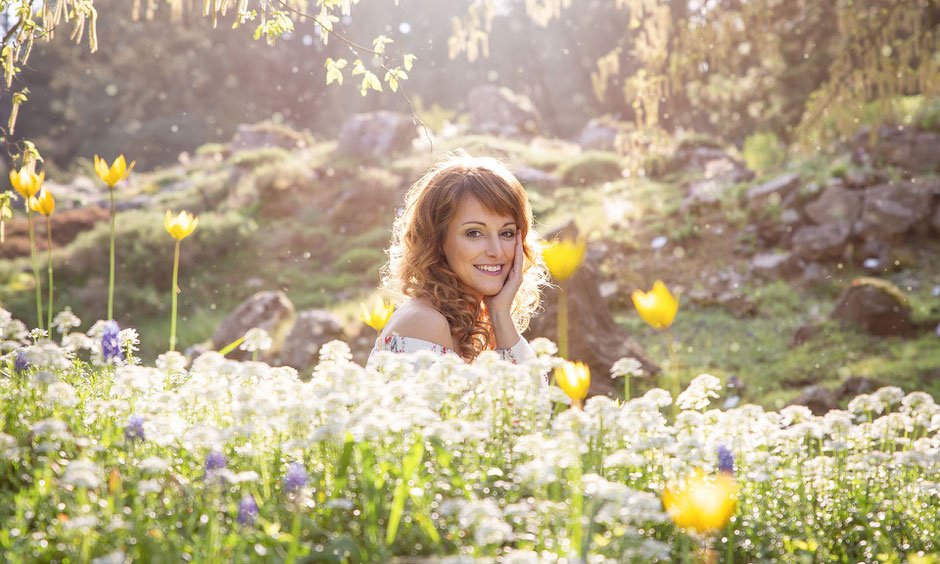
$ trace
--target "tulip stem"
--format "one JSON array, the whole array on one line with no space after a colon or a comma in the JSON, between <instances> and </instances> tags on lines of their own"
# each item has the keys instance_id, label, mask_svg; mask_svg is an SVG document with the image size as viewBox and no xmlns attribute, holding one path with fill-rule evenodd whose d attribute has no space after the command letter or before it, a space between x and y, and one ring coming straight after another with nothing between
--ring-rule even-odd
<instances>
[{"instance_id":1,"label":"tulip stem","mask_svg":"<svg viewBox=\"0 0 940 564\"><path fill-rule=\"evenodd\" d=\"M669 356L669 360L671 376L670 381L672 390L673 400L672 404L674 417L678 415L679 411L677 400L680 393L680 387L678 365L678 357L673 336L668 329L664 334L667 340L667 348Z\"/></svg>"},{"instance_id":2,"label":"tulip stem","mask_svg":"<svg viewBox=\"0 0 940 564\"><path fill-rule=\"evenodd\" d=\"M107 320L113 319L113 299L115 271L115 219L113 187L109 186L110 204L111 208L110 237L110 259L109 280L108 301Z\"/></svg>"},{"instance_id":3,"label":"tulip stem","mask_svg":"<svg viewBox=\"0 0 940 564\"><path fill-rule=\"evenodd\" d=\"M557 328L558 350L561 358L568 360L568 314L566 284L563 282L559 283L558 307Z\"/></svg>"},{"instance_id":4,"label":"tulip stem","mask_svg":"<svg viewBox=\"0 0 940 564\"><path fill-rule=\"evenodd\" d=\"M624 375L624 403L628 402L631 399L630 380L631 375L628 373Z\"/></svg>"},{"instance_id":5,"label":"tulip stem","mask_svg":"<svg viewBox=\"0 0 940 564\"><path fill-rule=\"evenodd\" d=\"M28 222L31 256L34 274L35 287L37 310L37 324L39 329L43 329L43 315L41 289L41 283L38 272L38 262L34 237L34 226L31 211L29 207L29 198L26 198L26 206Z\"/></svg>"},{"instance_id":6,"label":"tulip stem","mask_svg":"<svg viewBox=\"0 0 940 564\"><path fill-rule=\"evenodd\" d=\"M48 282L49 286L48 291L48 318L47 325L51 334L52 326L53 298L53 276L52 253L51 224L51 215L46 217L48 249Z\"/></svg>"},{"instance_id":7,"label":"tulip stem","mask_svg":"<svg viewBox=\"0 0 940 564\"><path fill-rule=\"evenodd\" d=\"M178 288L177 284L178 278L178 271L180 247L181 240L177 238L175 246L171 293L171 323L169 345L169 351L175 351L176 339L177 309L177 298Z\"/></svg>"}]
</instances>

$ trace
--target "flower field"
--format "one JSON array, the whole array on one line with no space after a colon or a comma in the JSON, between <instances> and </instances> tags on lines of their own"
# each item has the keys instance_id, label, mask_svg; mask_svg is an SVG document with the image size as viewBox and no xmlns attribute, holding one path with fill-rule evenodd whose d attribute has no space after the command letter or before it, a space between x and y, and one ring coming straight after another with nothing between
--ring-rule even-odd
<instances>
[{"instance_id":1,"label":"flower field","mask_svg":"<svg viewBox=\"0 0 940 564\"><path fill-rule=\"evenodd\" d=\"M929 395L888 387L819 418L798 405L769 413L751 404L725 411L709 408L722 383L703 374L676 398L658 388L621 405L606 397L590 397L579 411L558 386L545 386L543 378L559 361L550 342L535 341L540 359L529 368L508 364L485 352L471 366L452 356L384 354L369 371L351 362L345 343L328 343L312 375L255 362L234 362L212 351L187 364L181 353L167 352L152 366L140 366L133 356L137 332L97 324L86 333L69 332L77 320L57 315L51 341L0 310L0 411L0 545L5 561L116 562L352 562L421 561L427 557L453 561L552 562L735 561L937 562L940 554L940 410ZM701 492L722 490L718 499Z\"/></svg>"}]
</instances>

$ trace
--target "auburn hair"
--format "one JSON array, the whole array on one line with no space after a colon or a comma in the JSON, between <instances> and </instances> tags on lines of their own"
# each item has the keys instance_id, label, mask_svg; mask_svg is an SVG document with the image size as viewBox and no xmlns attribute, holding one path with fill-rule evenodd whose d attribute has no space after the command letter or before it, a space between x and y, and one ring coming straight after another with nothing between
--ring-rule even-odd
<instances>
[{"instance_id":1,"label":"auburn hair","mask_svg":"<svg viewBox=\"0 0 940 564\"><path fill-rule=\"evenodd\" d=\"M406 193L403 212L395 219L388 255L388 262L383 269L383 287L398 304L408 298L416 298L427 302L443 315L448 322L457 352L467 360L471 360L484 350L496 348L494 332L485 304L457 276L445 259L443 248L449 225L462 202L469 197L475 198L492 213L512 217L521 233L523 253L523 280L512 305L511 315L517 330L523 333L540 304L541 288L547 281L547 272L541 258L541 243L532 228L532 213L526 192L521 184L503 164L492 158L475 158L462 153L456 153L429 169Z\"/></svg>"}]
</instances>

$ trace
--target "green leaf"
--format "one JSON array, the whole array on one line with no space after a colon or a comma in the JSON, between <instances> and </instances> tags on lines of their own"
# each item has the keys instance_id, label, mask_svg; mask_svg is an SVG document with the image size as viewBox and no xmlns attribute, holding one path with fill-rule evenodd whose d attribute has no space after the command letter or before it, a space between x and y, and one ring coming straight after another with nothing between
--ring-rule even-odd
<instances>
[{"instance_id":1,"label":"green leaf","mask_svg":"<svg viewBox=\"0 0 940 564\"><path fill-rule=\"evenodd\" d=\"M243 336L227 345L218 351L222 356L226 355L233 350L244 341L245 337Z\"/></svg>"},{"instance_id":2,"label":"green leaf","mask_svg":"<svg viewBox=\"0 0 940 564\"><path fill-rule=\"evenodd\" d=\"M405 70L409 71L412 69L414 61L417 59L416 55L408 53L404 57L404 66Z\"/></svg>"},{"instance_id":3,"label":"green leaf","mask_svg":"<svg viewBox=\"0 0 940 564\"><path fill-rule=\"evenodd\" d=\"M402 459L402 468L399 482L396 487L393 498L386 534L386 545L390 545L394 542L404 507L405 499L408 492L408 483L421 461L424 455L424 443L421 437L418 437L410 452Z\"/></svg>"}]
</instances>

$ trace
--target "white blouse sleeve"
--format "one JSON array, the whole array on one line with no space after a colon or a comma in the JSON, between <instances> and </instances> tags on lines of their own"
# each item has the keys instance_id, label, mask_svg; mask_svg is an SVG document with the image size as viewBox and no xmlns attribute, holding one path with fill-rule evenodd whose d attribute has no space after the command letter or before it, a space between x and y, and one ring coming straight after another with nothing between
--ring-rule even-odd
<instances>
[{"instance_id":1,"label":"white blouse sleeve","mask_svg":"<svg viewBox=\"0 0 940 564\"><path fill-rule=\"evenodd\" d=\"M495 349L503 360L516 364L527 364L536 358L536 354L525 338L520 337L519 341L511 347L502 349Z\"/></svg>"}]
</instances>

